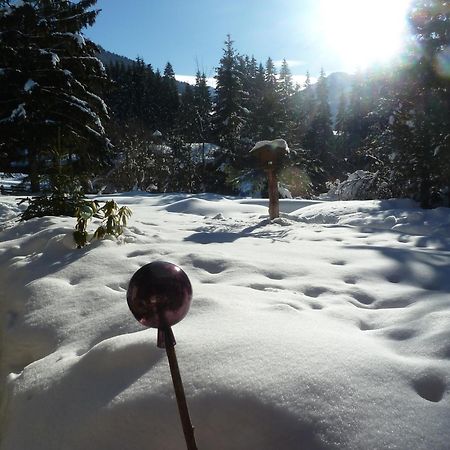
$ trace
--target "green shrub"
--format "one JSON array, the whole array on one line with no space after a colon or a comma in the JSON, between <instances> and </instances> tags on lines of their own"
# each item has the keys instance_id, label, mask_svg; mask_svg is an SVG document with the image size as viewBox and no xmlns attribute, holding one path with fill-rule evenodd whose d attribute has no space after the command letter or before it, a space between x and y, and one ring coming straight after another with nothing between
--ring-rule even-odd
<instances>
[{"instance_id":1,"label":"green shrub","mask_svg":"<svg viewBox=\"0 0 450 450\"><path fill-rule=\"evenodd\" d=\"M93 234L93 238L100 239L107 235L120 236L123 232L123 228L127 225L127 220L131 217L132 211L126 206L119 207L114 200L107 201L101 206L98 200L91 201L86 201L77 208L76 214L77 222L75 226L74 237L75 242L78 248L81 248L88 243L88 235L87 228L88 224L92 218L100 219L101 223Z\"/></svg>"},{"instance_id":2,"label":"green shrub","mask_svg":"<svg viewBox=\"0 0 450 450\"><path fill-rule=\"evenodd\" d=\"M57 190L56 190L50 194L44 194L40 196L28 197L20 201L19 204L28 203L28 206L25 211L21 214L20 219L22 221L31 219L36 217L53 216L67 216L74 217L77 209L86 199L84 195L81 191L75 191L70 194Z\"/></svg>"},{"instance_id":3,"label":"green shrub","mask_svg":"<svg viewBox=\"0 0 450 450\"><path fill-rule=\"evenodd\" d=\"M50 194L44 194L40 196L23 198L19 203L20 204L28 202L28 207L21 215L20 221L25 221L36 217L51 216L65 216L76 217L77 221L73 235L77 248L81 248L88 243L88 236L87 227L92 218L100 219L101 223L93 234L92 239L101 239L107 235L111 235L117 237L121 235L125 226L132 213L130 209L124 206L120 207L114 200L103 202L87 199L80 189L69 194L56 189Z\"/></svg>"}]
</instances>

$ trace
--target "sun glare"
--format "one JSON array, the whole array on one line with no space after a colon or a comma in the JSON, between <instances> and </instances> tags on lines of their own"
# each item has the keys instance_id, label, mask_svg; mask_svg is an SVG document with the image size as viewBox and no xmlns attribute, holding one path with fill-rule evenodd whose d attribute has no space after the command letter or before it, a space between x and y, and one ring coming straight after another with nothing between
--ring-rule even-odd
<instances>
[{"instance_id":1,"label":"sun glare","mask_svg":"<svg viewBox=\"0 0 450 450\"><path fill-rule=\"evenodd\" d=\"M363 69L375 63L385 63L400 51L406 31L406 14L410 0L321 0L321 19L327 44L337 55L341 61L343 70L353 71L359 68Z\"/></svg>"}]
</instances>

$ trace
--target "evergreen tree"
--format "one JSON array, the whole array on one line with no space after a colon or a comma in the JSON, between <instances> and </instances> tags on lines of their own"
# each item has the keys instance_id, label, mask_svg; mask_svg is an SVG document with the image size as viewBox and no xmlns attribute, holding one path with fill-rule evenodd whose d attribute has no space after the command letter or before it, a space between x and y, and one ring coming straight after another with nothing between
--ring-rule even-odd
<instances>
[{"instance_id":1,"label":"evergreen tree","mask_svg":"<svg viewBox=\"0 0 450 450\"><path fill-rule=\"evenodd\" d=\"M245 129L245 135L249 142L255 143L260 140L262 140L264 135L265 135L263 114L263 100L265 93L265 74L264 67L261 63L256 66L256 60L253 59L252 66L254 63L256 67L252 69L251 73L255 74L248 79L249 88L248 86L248 93L249 91L247 106L249 111Z\"/></svg>"},{"instance_id":2,"label":"evergreen tree","mask_svg":"<svg viewBox=\"0 0 450 450\"><path fill-rule=\"evenodd\" d=\"M315 152L319 159L324 160L326 159L326 155L329 150L333 135L331 115L328 98L328 90L326 77L322 68L316 87L316 96L317 102L314 116L306 137L306 146Z\"/></svg>"},{"instance_id":3,"label":"evergreen tree","mask_svg":"<svg viewBox=\"0 0 450 450\"><path fill-rule=\"evenodd\" d=\"M196 142L201 143L201 166L200 181L202 190L206 189L206 146L205 144L209 142L211 135L211 122L212 102L208 86L207 86L205 73L200 74L197 70L194 92L195 118Z\"/></svg>"},{"instance_id":4,"label":"evergreen tree","mask_svg":"<svg viewBox=\"0 0 450 450\"><path fill-rule=\"evenodd\" d=\"M162 131L169 132L174 128L176 118L179 106L179 98L175 75L172 65L168 62L165 67L162 79L162 89L161 93L162 101L160 105L161 127Z\"/></svg>"},{"instance_id":5,"label":"evergreen tree","mask_svg":"<svg viewBox=\"0 0 450 450\"><path fill-rule=\"evenodd\" d=\"M297 115L295 109L295 100L297 100L296 91L292 79L292 75L287 62L284 58L282 64L280 71L278 87L279 99L281 107L281 134L288 142L292 142L294 138L297 121Z\"/></svg>"},{"instance_id":6,"label":"evergreen tree","mask_svg":"<svg viewBox=\"0 0 450 450\"><path fill-rule=\"evenodd\" d=\"M209 88L207 84L205 73L201 73L197 70L194 92L195 115L195 119L197 134L197 141L203 143L209 142L210 134L211 122L212 102Z\"/></svg>"},{"instance_id":7,"label":"evergreen tree","mask_svg":"<svg viewBox=\"0 0 450 450\"><path fill-rule=\"evenodd\" d=\"M338 173L342 172L338 175L344 175L350 168L349 163L348 140L347 128L348 116L348 110L347 97L343 91L340 98L336 115L335 125L336 137L335 141L336 157L340 162L340 170L335 171Z\"/></svg>"},{"instance_id":8,"label":"evergreen tree","mask_svg":"<svg viewBox=\"0 0 450 450\"><path fill-rule=\"evenodd\" d=\"M283 127L283 112L278 87L277 72L274 64L271 58L269 57L266 62L264 70L264 85L262 91L262 98L257 113L257 125L258 131L257 140L271 140L280 137L281 131Z\"/></svg>"},{"instance_id":9,"label":"evergreen tree","mask_svg":"<svg viewBox=\"0 0 450 450\"><path fill-rule=\"evenodd\" d=\"M196 141L198 136L197 119L197 113L195 101L194 90L191 85L187 84L181 98L178 117L178 130L180 135L185 142L191 143Z\"/></svg>"},{"instance_id":10,"label":"evergreen tree","mask_svg":"<svg viewBox=\"0 0 450 450\"><path fill-rule=\"evenodd\" d=\"M367 84L367 74L366 78L361 72L357 72L354 77L347 110L347 116L344 131L347 137L347 141L346 143L349 153L348 157L353 157L356 150L361 147L365 138L367 137L369 130L368 114L370 110L367 93L368 89Z\"/></svg>"},{"instance_id":11,"label":"evergreen tree","mask_svg":"<svg viewBox=\"0 0 450 450\"><path fill-rule=\"evenodd\" d=\"M343 91L340 97L338 108L336 116L335 126L335 130L341 135L345 133L346 129L347 117L347 98L344 92Z\"/></svg>"},{"instance_id":12,"label":"evergreen tree","mask_svg":"<svg viewBox=\"0 0 450 450\"><path fill-rule=\"evenodd\" d=\"M390 195L411 197L420 201L423 208L439 204L446 195L446 203L450 204L450 118L448 112L450 108L450 88L449 73L445 74L445 65L440 65L445 50L450 44L450 12L447 2L435 0L426 1L416 0L412 5L410 16L411 27L416 44L411 52L411 61L391 83L391 88L385 100L378 107L389 115L384 128L378 133L373 133L367 146L372 155L375 169L379 170L390 189Z\"/></svg>"},{"instance_id":13,"label":"evergreen tree","mask_svg":"<svg viewBox=\"0 0 450 450\"><path fill-rule=\"evenodd\" d=\"M25 154L33 190L39 190L39 174L53 170L60 173L62 159L77 167L77 172L91 171L106 159L109 144L102 122L108 117L106 105L98 95L101 86L107 79L104 67L96 57L98 48L81 33L82 29L94 23L99 10L92 10L97 0L81 0L77 2L66 0L25 0L17 3L0 0L0 64L1 69L0 96L0 145L10 161L17 160L20 154Z\"/></svg>"},{"instance_id":14,"label":"evergreen tree","mask_svg":"<svg viewBox=\"0 0 450 450\"><path fill-rule=\"evenodd\" d=\"M313 120L316 110L316 97L311 82L309 71L307 71L305 80L303 87L298 96L298 114L296 134L296 141L299 142L302 146L306 146L306 136Z\"/></svg>"},{"instance_id":15,"label":"evergreen tree","mask_svg":"<svg viewBox=\"0 0 450 450\"><path fill-rule=\"evenodd\" d=\"M242 130L246 120L246 112L244 104L246 95L243 89L241 74L238 69L237 56L230 35L228 35L225 44L224 52L217 70L216 81L216 101L214 111L213 124L217 142L223 150L224 155L227 160L233 163L243 156L240 144Z\"/></svg>"}]
</instances>

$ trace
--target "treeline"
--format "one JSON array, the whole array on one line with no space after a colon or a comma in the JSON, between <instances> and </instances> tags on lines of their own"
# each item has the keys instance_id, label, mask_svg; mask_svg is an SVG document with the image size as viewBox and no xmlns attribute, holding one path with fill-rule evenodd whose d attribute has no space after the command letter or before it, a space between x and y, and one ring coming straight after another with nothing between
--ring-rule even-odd
<instances>
[{"instance_id":1,"label":"treeline","mask_svg":"<svg viewBox=\"0 0 450 450\"><path fill-rule=\"evenodd\" d=\"M105 94L105 98L112 111L112 120L109 126L111 135L115 135L126 160L131 161L136 158L136 143L141 140L143 149L152 142L178 148L178 155L183 155L172 166L179 166L178 173L172 173L177 183L180 178L190 180L182 189L209 190L224 192L236 192L249 179L258 180L259 174L253 169L255 163L249 159L249 151L256 142L281 137L287 140L293 151L291 165L298 167L297 173L301 178L303 194L311 194L315 186L323 187L327 177L338 174L340 170L332 152L333 132L325 72L321 73L317 85L313 88L308 74L304 86L300 87L294 83L288 63L284 60L278 73L271 57L263 64L252 57L239 54L228 35L216 75L216 86L214 90L207 87L205 74L197 72L195 86L186 85L182 93L177 95L177 85L171 63L167 64L162 74L139 58L132 64L115 63L107 67L107 71L114 83ZM173 182L154 182L159 188L171 189ZM183 169L194 173L195 182L183 173ZM210 150L213 143L216 152L204 151L206 144ZM155 146L146 154L159 152ZM198 151L199 145L203 150L199 158Z\"/></svg>"},{"instance_id":2,"label":"treeline","mask_svg":"<svg viewBox=\"0 0 450 450\"><path fill-rule=\"evenodd\" d=\"M197 72L196 83L179 94L172 65L168 62L162 74L140 59L129 65L111 64L104 70L95 57L96 46L81 34L82 28L93 24L98 11L92 10L95 0L49 2L42 0L26 0L17 4L0 0L0 164L3 169L29 171L35 189L41 177L48 177L53 184L59 175L84 176L96 184L92 189L138 189L154 191L210 191L226 193L238 192L262 182L263 178L249 157L249 151L256 141L284 138L292 149L290 167L279 178L298 195L312 195L326 189L327 184L358 169L372 171L371 197L411 197L428 206L448 203L450 179L450 70L448 63L450 20L447 2L414 0L409 16L413 40L402 63L388 69L355 74L350 91L342 93L336 117L330 113L328 80L323 70L314 86L308 75L303 86L296 86L285 59L278 72L271 58L262 63L250 56L240 54L228 35L216 72L216 86L214 92L207 87L205 74Z\"/></svg>"},{"instance_id":3,"label":"treeline","mask_svg":"<svg viewBox=\"0 0 450 450\"><path fill-rule=\"evenodd\" d=\"M365 195L381 198L392 197L411 197L426 207L449 203L450 169L450 70L445 56L449 43L449 10L443 2L435 1L426 5L416 2L409 15L414 42L405 50L402 62L395 66L354 74L350 90L342 92L336 116L331 117L327 79L323 70L314 86L308 75L303 86L295 85L288 64L284 59L278 74L271 57L263 64L248 56L239 54L228 35L216 73L216 88L213 96L207 87L205 75L198 73L195 87L189 87L176 99L176 85L171 64L167 65L162 76L141 60L128 67L116 65L107 69L119 87L108 102L119 119L120 129L161 131L163 140L170 146L173 141L180 147L185 146L184 161L180 160L178 174L186 170L199 174L212 173L213 186L204 178L183 188L225 191L259 181L258 172L251 169L254 162L249 160L248 151L256 141L281 137L287 140L292 150L290 165L296 169L287 171L284 180L297 194L310 195L324 190L327 183L360 169L373 172L371 188ZM187 144L192 143L214 143L217 147L214 164L210 161L206 172L204 158L201 170L192 167L193 156ZM133 110L125 114L124 102ZM135 97L137 102L126 102ZM121 95L124 101L116 101Z\"/></svg>"}]
</instances>

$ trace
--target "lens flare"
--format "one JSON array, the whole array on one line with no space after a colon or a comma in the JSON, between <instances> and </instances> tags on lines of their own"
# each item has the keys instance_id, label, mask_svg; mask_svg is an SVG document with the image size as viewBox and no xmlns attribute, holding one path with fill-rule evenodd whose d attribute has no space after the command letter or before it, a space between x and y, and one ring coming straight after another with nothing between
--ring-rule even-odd
<instances>
[{"instance_id":1,"label":"lens flare","mask_svg":"<svg viewBox=\"0 0 450 450\"><path fill-rule=\"evenodd\" d=\"M446 46L443 50L439 52L435 58L434 66L436 71L438 75L444 78L450 78L450 46Z\"/></svg>"},{"instance_id":2,"label":"lens flare","mask_svg":"<svg viewBox=\"0 0 450 450\"><path fill-rule=\"evenodd\" d=\"M385 63L398 54L402 48L407 31L407 25L406 16L410 0L320 0L322 28L328 46L334 50L341 61L343 70L350 70L363 69L375 63Z\"/></svg>"}]
</instances>

